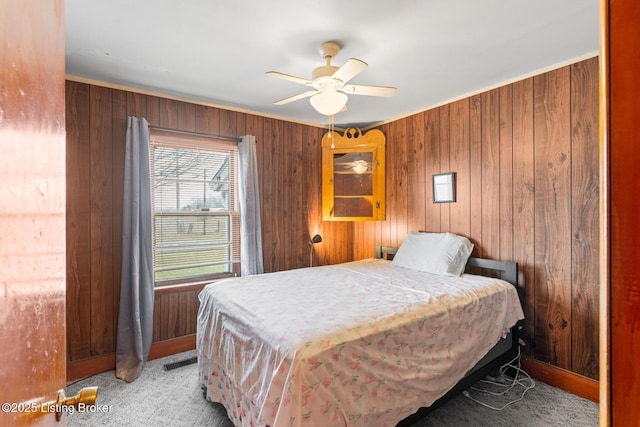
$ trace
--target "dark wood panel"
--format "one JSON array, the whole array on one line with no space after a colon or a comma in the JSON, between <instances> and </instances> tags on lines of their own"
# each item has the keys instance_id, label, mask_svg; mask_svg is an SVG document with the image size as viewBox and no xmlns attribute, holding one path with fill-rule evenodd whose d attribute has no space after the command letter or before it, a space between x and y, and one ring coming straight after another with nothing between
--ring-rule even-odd
<instances>
[{"instance_id":1,"label":"dark wood panel","mask_svg":"<svg viewBox=\"0 0 640 427\"><path fill-rule=\"evenodd\" d=\"M215 135L222 135L220 128L220 110L217 108L208 108L209 122L209 130L210 134Z\"/></svg>"},{"instance_id":2,"label":"dark wood panel","mask_svg":"<svg viewBox=\"0 0 640 427\"><path fill-rule=\"evenodd\" d=\"M114 342L113 269L113 214L111 205L113 196L112 169L112 90L96 86L90 86L90 188L91 220L90 241L91 263L91 352L92 356L106 354L115 350Z\"/></svg>"},{"instance_id":3,"label":"dark wood panel","mask_svg":"<svg viewBox=\"0 0 640 427\"><path fill-rule=\"evenodd\" d=\"M153 328L153 335L152 342L157 342L162 341L162 316L159 314L164 313L162 306L162 302L165 294L156 293L154 296L154 305Z\"/></svg>"},{"instance_id":4,"label":"dark wood panel","mask_svg":"<svg viewBox=\"0 0 640 427\"><path fill-rule=\"evenodd\" d=\"M500 231L500 197L499 193L500 185L499 181L500 175L500 156L499 149L500 145L499 134L499 94L496 89L482 94L482 105L481 116L482 137L481 141L482 147L481 153L482 159L482 185L483 189L482 196L482 239L480 251L480 256L487 258L500 259L499 241Z\"/></svg>"},{"instance_id":5,"label":"dark wood panel","mask_svg":"<svg viewBox=\"0 0 640 427\"><path fill-rule=\"evenodd\" d=\"M393 246L391 231L396 218L395 211L396 177L394 167L389 167L389 165L393 165L395 161L395 152L397 143L395 133L396 126L393 122L384 124L381 129L382 133L386 136L385 153L385 181L386 185L385 190L385 214L386 220L379 222L379 233L378 240L383 245Z\"/></svg>"},{"instance_id":6,"label":"dark wood panel","mask_svg":"<svg viewBox=\"0 0 640 427\"><path fill-rule=\"evenodd\" d=\"M146 118L148 122L151 126L160 126L160 98L153 96L147 96L147 113Z\"/></svg>"},{"instance_id":7,"label":"dark wood panel","mask_svg":"<svg viewBox=\"0 0 640 427\"><path fill-rule=\"evenodd\" d=\"M407 159L409 147L407 139L407 119L403 118L396 121L397 125L396 134L397 145L395 150L391 150L396 154L396 162L393 170L396 176L397 197L394 202L396 209L396 219L394 229L394 237L396 247L401 244L408 231L408 201L409 197L408 190L408 159Z\"/></svg>"},{"instance_id":8,"label":"dark wood panel","mask_svg":"<svg viewBox=\"0 0 640 427\"><path fill-rule=\"evenodd\" d=\"M571 371L596 379L599 375L598 370L598 329L599 321L591 314L599 308L599 267L592 259L598 256L599 242L599 170L598 166L599 154L594 148L598 141L598 59L594 58L571 66L571 113L572 143L571 147L572 241L572 307L572 342Z\"/></svg>"},{"instance_id":9,"label":"dark wood panel","mask_svg":"<svg viewBox=\"0 0 640 427\"><path fill-rule=\"evenodd\" d=\"M177 111L178 101L163 98L159 98L158 103L159 101L158 122L156 125L157 126L168 129L179 129L178 124L178 116Z\"/></svg>"},{"instance_id":10,"label":"dark wood panel","mask_svg":"<svg viewBox=\"0 0 640 427\"><path fill-rule=\"evenodd\" d=\"M122 91L113 91L112 146L112 238L113 292L114 324L113 331L115 344L117 335L117 319L119 311L119 304L121 291L122 263L122 231L124 184L124 171L126 147L126 138L127 116L144 117L146 113L146 96L140 95L136 96Z\"/></svg>"},{"instance_id":11,"label":"dark wood panel","mask_svg":"<svg viewBox=\"0 0 640 427\"><path fill-rule=\"evenodd\" d=\"M237 113L233 111L221 109L219 111L220 124L219 131L218 135L222 136L231 137L236 137L236 129Z\"/></svg>"},{"instance_id":12,"label":"dark wood panel","mask_svg":"<svg viewBox=\"0 0 640 427\"><path fill-rule=\"evenodd\" d=\"M248 133L246 129L247 125L246 126L247 118L247 114L238 112L237 114L236 112L235 124L236 128L235 132L234 137L239 137Z\"/></svg>"},{"instance_id":13,"label":"dark wood panel","mask_svg":"<svg viewBox=\"0 0 640 427\"><path fill-rule=\"evenodd\" d=\"M387 220L383 229L384 236L383 240L387 246L398 247L397 224L399 213L399 209L401 185L398 170L401 165L398 156L400 149L400 145L405 142L399 140L398 130L399 124L397 120L386 125L387 129L387 134L391 136L386 139L385 166L388 163L394 166L387 169L385 178L387 186L385 193L386 200L385 202L386 216Z\"/></svg>"},{"instance_id":14,"label":"dark wood panel","mask_svg":"<svg viewBox=\"0 0 640 427\"><path fill-rule=\"evenodd\" d=\"M129 92L119 91L113 91L114 101L116 97L122 98L126 100L125 110L128 116L133 116L139 118L147 118L147 97L146 95ZM114 130L117 125L122 125L120 124L116 124L114 120ZM114 112L115 115L115 109ZM125 124L126 127L126 121Z\"/></svg>"},{"instance_id":15,"label":"dark wood panel","mask_svg":"<svg viewBox=\"0 0 640 427\"><path fill-rule=\"evenodd\" d=\"M196 132L196 126L195 105L190 103L182 102L177 103L177 129L181 131L192 132Z\"/></svg>"},{"instance_id":16,"label":"dark wood panel","mask_svg":"<svg viewBox=\"0 0 640 427\"><path fill-rule=\"evenodd\" d=\"M499 88L499 137L500 141L499 160L500 164L499 169L500 184L499 189L500 207L499 211L500 225L500 243L499 258L505 260L513 260L513 127L512 84Z\"/></svg>"},{"instance_id":17,"label":"dark wood panel","mask_svg":"<svg viewBox=\"0 0 640 427\"><path fill-rule=\"evenodd\" d=\"M307 196L304 192L304 181L305 177L303 167L303 154L302 131L303 126L300 124L294 124L291 129L291 134L287 139L289 142L289 151L292 155L288 162L289 166L291 183L291 195L289 199L290 207L292 213L290 225L291 229L291 233L287 233L291 236L290 256L291 268L300 268L306 266L307 260L306 253L309 238L306 229L306 215L304 211L304 200Z\"/></svg>"},{"instance_id":18,"label":"dark wood panel","mask_svg":"<svg viewBox=\"0 0 640 427\"><path fill-rule=\"evenodd\" d=\"M569 370L571 366L571 209L570 108L570 78L569 67L564 67L534 78L535 178L535 264L536 268L535 285L536 304L535 323L535 358Z\"/></svg>"},{"instance_id":19,"label":"dark wood panel","mask_svg":"<svg viewBox=\"0 0 640 427\"><path fill-rule=\"evenodd\" d=\"M176 335L174 331L177 325L177 315L178 305L176 301L179 297L179 294L172 293L163 294L160 305L160 311L161 315L159 315L160 321L160 334L161 340L167 340L175 337Z\"/></svg>"},{"instance_id":20,"label":"dark wood panel","mask_svg":"<svg viewBox=\"0 0 640 427\"><path fill-rule=\"evenodd\" d=\"M89 85L67 81L66 88L66 132L67 136L66 153L66 189L67 193L66 210L67 310L67 360L71 361L91 357L90 339L91 289L89 285L91 280L90 221L90 130Z\"/></svg>"},{"instance_id":21,"label":"dark wood panel","mask_svg":"<svg viewBox=\"0 0 640 427\"><path fill-rule=\"evenodd\" d=\"M186 336L190 333L194 333L197 325L197 320L196 315L193 311L194 293L192 290L187 292L181 292L178 294L177 307L176 307L178 314L178 324L176 330L176 337Z\"/></svg>"},{"instance_id":22,"label":"dark wood panel","mask_svg":"<svg viewBox=\"0 0 640 427\"><path fill-rule=\"evenodd\" d=\"M425 112L424 117L425 141L426 153L426 218L425 231L438 232L442 231L441 224L441 213L440 204L433 203L432 179L433 174L440 173L440 159L441 155L440 138L440 109L433 109ZM393 167L389 164L387 168Z\"/></svg>"},{"instance_id":23,"label":"dark wood panel","mask_svg":"<svg viewBox=\"0 0 640 427\"><path fill-rule=\"evenodd\" d=\"M287 150L285 143L285 121L277 120L275 124L278 137L272 143L275 149L273 153L273 168L271 178L271 182L273 189L275 208L272 212L271 226L277 235L277 247L274 246L274 256L277 260L273 270L277 271L286 270L289 263L287 256L288 243L289 237L285 231L290 220L289 216L288 201L287 197L290 193L287 187L287 178L288 166L285 160L285 154Z\"/></svg>"},{"instance_id":24,"label":"dark wood panel","mask_svg":"<svg viewBox=\"0 0 640 427\"><path fill-rule=\"evenodd\" d=\"M440 173L451 172L450 159L450 104L439 108L440 112L439 130L440 154ZM450 204L444 203L446 204L439 204L441 214L440 219L440 226L441 230L450 230Z\"/></svg>"},{"instance_id":25,"label":"dark wood panel","mask_svg":"<svg viewBox=\"0 0 640 427\"><path fill-rule=\"evenodd\" d=\"M480 252L479 244L482 242L482 191L483 187L482 182L482 133L482 99L480 95L475 95L470 98L469 107L469 158L470 164L469 168L470 214L470 233L468 237L474 244L474 249L473 256L478 257Z\"/></svg>"},{"instance_id":26,"label":"dark wood panel","mask_svg":"<svg viewBox=\"0 0 640 427\"><path fill-rule=\"evenodd\" d=\"M307 243L308 260L305 260L304 266L311 265L313 255L313 265L317 265L319 261L318 253L329 243L323 230L322 211L322 192L317 190L321 188L322 182L321 162L317 162L321 157L321 142L323 131L320 129L309 127L303 127L302 132L302 140L303 152L302 164L303 176L303 185L302 192L307 196L303 198L303 209L304 223L306 234L305 238L307 242L316 234L320 234L325 242L314 245L313 249L309 248Z\"/></svg>"},{"instance_id":27,"label":"dark wood panel","mask_svg":"<svg viewBox=\"0 0 640 427\"><path fill-rule=\"evenodd\" d=\"M282 121L266 118L264 125L264 143L263 152L265 164L271 165L268 169L264 171L264 187L262 191L262 203L264 207L262 210L263 224L270 224L263 231L264 268L266 272L280 271L284 269L284 259L279 254L284 252L282 238L284 221L279 213L282 206L282 201L280 195L282 181L280 177L283 172L284 167L280 153L282 149L280 142L282 138Z\"/></svg>"},{"instance_id":28,"label":"dark wood panel","mask_svg":"<svg viewBox=\"0 0 640 427\"><path fill-rule=\"evenodd\" d=\"M424 230L426 226L426 202L428 192L426 166L426 156L424 120L424 114L420 113L406 121L407 161L407 229L409 231Z\"/></svg>"},{"instance_id":29,"label":"dark wood panel","mask_svg":"<svg viewBox=\"0 0 640 427\"><path fill-rule=\"evenodd\" d=\"M471 233L470 224L471 210L470 175L470 161L469 152L470 148L469 135L469 98L464 99L450 104L450 152L449 156L450 160L450 171L456 172L456 202L449 204L450 216L450 223L449 230L454 233L469 237Z\"/></svg>"},{"instance_id":30,"label":"dark wood panel","mask_svg":"<svg viewBox=\"0 0 640 427\"><path fill-rule=\"evenodd\" d=\"M198 312L200 307L200 303L199 296L200 290L195 290L191 292L191 293L188 311L187 319L192 319L193 319L193 322L190 320L188 324L189 326L186 331L188 335L197 333L197 320Z\"/></svg>"},{"instance_id":31,"label":"dark wood panel","mask_svg":"<svg viewBox=\"0 0 640 427\"><path fill-rule=\"evenodd\" d=\"M210 117L209 112L209 108L203 105L194 105L194 116L195 124L194 131L198 133L205 134L212 134L211 129Z\"/></svg>"},{"instance_id":32,"label":"dark wood panel","mask_svg":"<svg viewBox=\"0 0 640 427\"><path fill-rule=\"evenodd\" d=\"M291 269L294 263L292 257L294 250L296 231L295 227L290 227L287 233L283 232L287 226L295 223L297 216L295 210L294 199L296 191L293 177L296 167L293 162L298 151L297 144L295 140L294 123L288 122L282 122L283 128L282 141L289 141L288 147L280 146L279 157L284 165L291 165L287 168L279 171L278 175L280 203L282 208L280 217L281 221L279 229L283 248L284 262L283 269Z\"/></svg>"},{"instance_id":33,"label":"dark wood panel","mask_svg":"<svg viewBox=\"0 0 640 427\"><path fill-rule=\"evenodd\" d=\"M338 262L347 262L353 259L353 249L351 239L353 235L353 222L346 222L342 221L332 223L331 225L330 238L331 247L325 247L323 253L323 259L322 264L332 264ZM330 253L332 249L335 253Z\"/></svg>"},{"instance_id":34,"label":"dark wood panel","mask_svg":"<svg viewBox=\"0 0 640 427\"><path fill-rule=\"evenodd\" d=\"M363 226L361 230L362 232L362 249L361 258L373 258L375 255L375 229L376 225L375 222L367 221L362 224Z\"/></svg>"},{"instance_id":35,"label":"dark wood panel","mask_svg":"<svg viewBox=\"0 0 640 427\"><path fill-rule=\"evenodd\" d=\"M263 140L263 129L264 119L263 117L247 114L246 114L241 127L239 124L236 132L238 137L245 135L255 135L257 144L262 144ZM262 170L263 163L262 162L262 156L258 154L261 151L257 148L256 150L258 159L258 168L259 174ZM309 127L304 127L304 131L310 129ZM262 178L258 181L262 182Z\"/></svg>"},{"instance_id":36,"label":"dark wood panel","mask_svg":"<svg viewBox=\"0 0 640 427\"><path fill-rule=\"evenodd\" d=\"M534 268L534 235L535 231L534 212L535 189L534 176L534 139L533 116L533 79L529 78L513 85L513 177L513 200L514 222L513 236L514 240L514 261L518 262L519 272L519 286L524 289L525 301L524 307L525 317L525 336L531 338L525 350L526 354L532 354L533 348L535 303Z\"/></svg>"}]
</instances>

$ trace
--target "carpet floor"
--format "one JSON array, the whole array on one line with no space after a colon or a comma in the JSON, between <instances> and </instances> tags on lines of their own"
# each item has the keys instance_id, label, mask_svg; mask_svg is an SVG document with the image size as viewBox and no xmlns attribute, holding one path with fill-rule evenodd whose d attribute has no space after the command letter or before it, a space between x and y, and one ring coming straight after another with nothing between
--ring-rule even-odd
<instances>
[{"instance_id":1,"label":"carpet floor","mask_svg":"<svg viewBox=\"0 0 640 427\"><path fill-rule=\"evenodd\" d=\"M78 412L67 415L67 426L193 426L233 427L221 405L206 401L198 381L197 364L188 364L168 371L163 368L165 364L178 362L195 356L195 350L148 362L140 377L130 384L115 378L114 371L105 372L68 385L67 395L75 394L81 387L98 386L98 412ZM581 427L598 426L598 414L599 408L597 404L537 381L535 387L527 392L521 401L511 404L501 411L489 409L461 395L451 400L417 423L412 427L511 426L548 427L552 426ZM471 389L470 394L493 406L499 407L521 395L522 387L505 396L496 397L480 396ZM478 386L486 389L484 384Z\"/></svg>"}]
</instances>

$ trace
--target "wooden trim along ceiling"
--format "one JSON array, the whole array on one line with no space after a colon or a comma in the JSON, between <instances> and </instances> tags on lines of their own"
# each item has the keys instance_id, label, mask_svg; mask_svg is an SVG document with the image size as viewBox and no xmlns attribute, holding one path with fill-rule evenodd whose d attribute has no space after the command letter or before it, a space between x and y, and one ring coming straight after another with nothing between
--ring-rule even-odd
<instances>
[{"instance_id":1,"label":"wooden trim along ceiling","mask_svg":"<svg viewBox=\"0 0 640 427\"><path fill-rule=\"evenodd\" d=\"M286 120L287 122L310 126L325 129L325 126L307 122L284 118L280 116L267 114L246 109L228 106L180 96L172 95L157 91L143 89L112 83L90 79L71 75L66 75L66 80L74 82L87 84L136 94L147 95L180 102L185 102L191 104L209 107L222 109L239 113L249 114L261 117L279 120ZM342 131L343 129L336 127L336 130Z\"/></svg>"}]
</instances>

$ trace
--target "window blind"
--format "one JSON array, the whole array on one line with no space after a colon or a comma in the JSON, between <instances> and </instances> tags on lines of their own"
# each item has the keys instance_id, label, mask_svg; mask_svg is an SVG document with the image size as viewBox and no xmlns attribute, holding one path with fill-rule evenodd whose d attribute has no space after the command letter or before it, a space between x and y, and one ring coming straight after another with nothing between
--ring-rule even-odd
<instances>
[{"instance_id":1,"label":"window blind","mask_svg":"<svg viewBox=\"0 0 640 427\"><path fill-rule=\"evenodd\" d=\"M238 166L237 143L230 142L204 136L152 130L150 156L152 191L154 239L154 268L156 285L205 280L220 274L238 272L240 259L240 224L237 186Z\"/></svg>"}]
</instances>

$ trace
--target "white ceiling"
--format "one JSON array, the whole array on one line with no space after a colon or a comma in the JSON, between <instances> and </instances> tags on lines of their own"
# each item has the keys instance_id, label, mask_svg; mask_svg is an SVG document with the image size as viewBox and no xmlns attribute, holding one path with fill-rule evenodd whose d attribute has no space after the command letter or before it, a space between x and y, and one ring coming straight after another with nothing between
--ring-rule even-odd
<instances>
[{"instance_id":1,"label":"white ceiling","mask_svg":"<svg viewBox=\"0 0 640 427\"><path fill-rule=\"evenodd\" d=\"M350 95L346 112L336 115L336 126L361 126L395 119L459 98L596 55L598 50L598 0L252 0L65 0L66 42L66 73L70 79L93 80L310 124L327 125L328 118L317 113L305 99L281 106L272 105L274 101L309 90L305 86L267 76L264 72L273 70L310 79L312 69L325 63L318 52L323 41L337 41L343 48L332 64L339 66L352 56L367 62L369 67L349 82L353 84L396 86L399 90L393 99Z\"/></svg>"}]
</instances>

